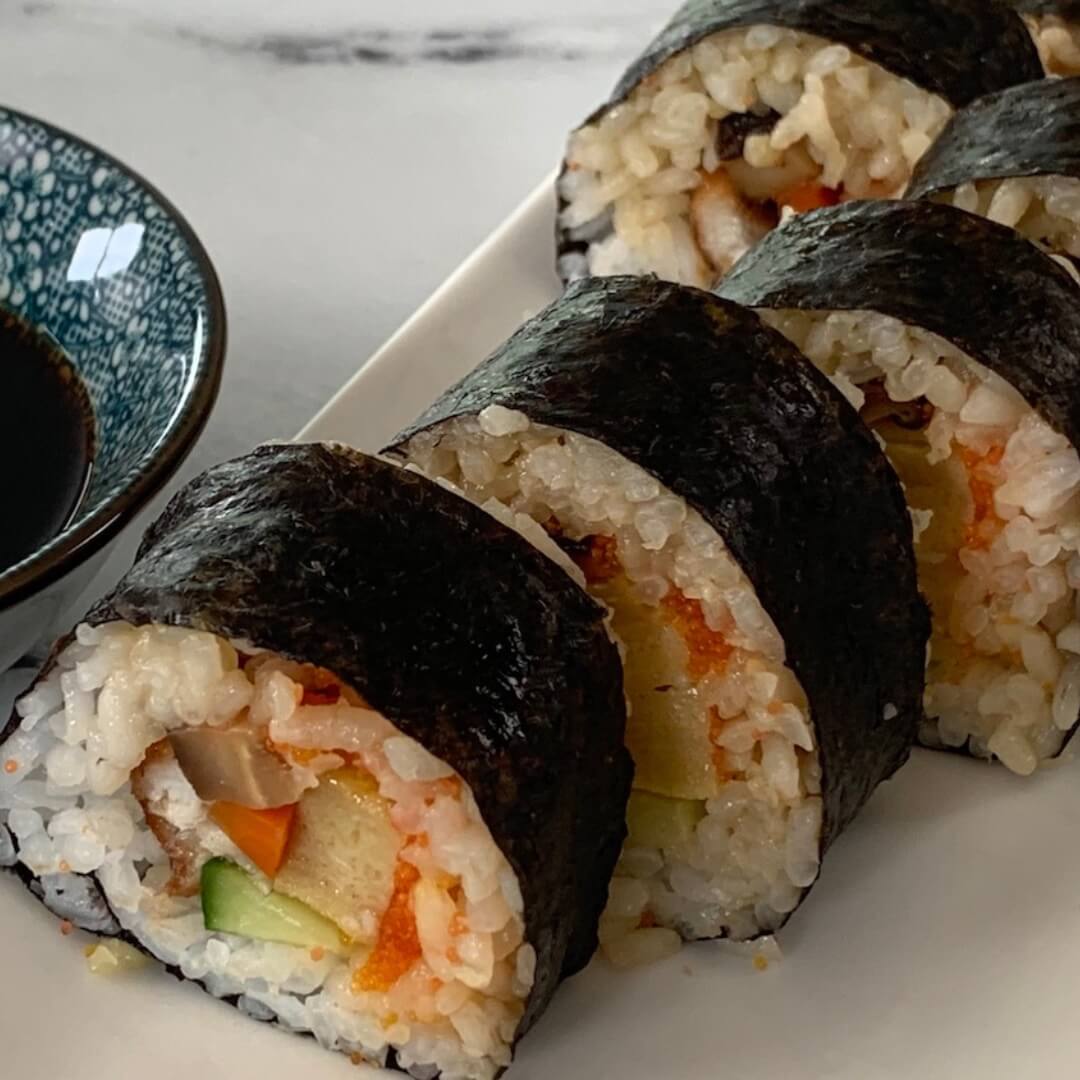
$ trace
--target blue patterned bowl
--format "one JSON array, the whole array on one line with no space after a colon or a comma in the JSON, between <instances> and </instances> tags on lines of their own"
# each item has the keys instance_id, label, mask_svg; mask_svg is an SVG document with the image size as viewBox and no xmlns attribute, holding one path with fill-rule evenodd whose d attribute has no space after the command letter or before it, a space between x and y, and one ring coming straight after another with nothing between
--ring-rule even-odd
<instances>
[{"instance_id":1,"label":"blue patterned bowl","mask_svg":"<svg viewBox=\"0 0 1080 1080\"><path fill-rule=\"evenodd\" d=\"M119 529L164 485L189 452L210 414L219 386L225 348L225 313L219 285L209 258L187 223L159 192L120 162L76 137L31 117L0 107L0 304L54 339L74 363L89 391L96 417L96 452L89 490L70 526L46 545L0 575L0 671L20 656L87 584ZM15 508L4 506L0 520Z\"/></svg>"}]
</instances>

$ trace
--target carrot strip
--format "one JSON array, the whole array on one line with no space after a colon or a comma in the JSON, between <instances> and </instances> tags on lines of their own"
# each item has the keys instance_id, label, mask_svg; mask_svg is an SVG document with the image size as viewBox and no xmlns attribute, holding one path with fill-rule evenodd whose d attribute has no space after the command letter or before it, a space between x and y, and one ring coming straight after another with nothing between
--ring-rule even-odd
<instances>
[{"instance_id":1,"label":"carrot strip","mask_svg":"<svg viewBox=\"0 0 1080 1080\"><path fill-rule=\"evenodd\" d=\"M301 704L306 706L311 705L327 705L337 703L341 696L341 690L340 686L332 684L327 686L309 687L304 688Z\"/></svg>"},{"instance_id":2,"label":"carrot strip","mask_svg":"<svg viewBox=\"0 0 1080 1080\"><path fill-rule=\"evenodd\" d=\"M809 181L797 185L781 193L776 200L778 205L791 207L797 214L820 208L835 205L839 202L840 194L837 190L826 187L814 181Z\"/></svg>"},{"instance_id":3,"label":"carrot strip","mask_svg":"<svg viewBox=\"0 0 1080 1080\"><path fill-rule=\"evenodd\" d=\"M272 878L277 874L283 860L296 814L297 804L268 809L254 809L230 802L220 801L211 804L209 812L211 818L237 846L263 873Z\"/></svg>"}]
</instances>

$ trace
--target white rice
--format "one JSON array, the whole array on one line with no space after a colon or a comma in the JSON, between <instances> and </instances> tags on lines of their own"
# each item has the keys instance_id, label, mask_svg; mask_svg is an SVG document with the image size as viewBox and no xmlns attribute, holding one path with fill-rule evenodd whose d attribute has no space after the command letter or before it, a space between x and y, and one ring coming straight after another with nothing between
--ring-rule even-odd
<instances>
[{"instance_id":1,"label":"white rice","mask_svg":"<svg viewBox=\"0 0 1080 1080\"><path fill-rule=\"evenodd\" d=\"M822 810L819 763L805 694L785 660L783 641L747 579L716 532L698 514L639 467L592 439L533 423L524 414L492 406L477 417L456 420L414 437L403 451L412 464L454 486L475 503L539 523L571 542L602 536L608 557L614 554L622 573L605 582L595 571L589 579L595 594L614 608L613 627L624 649L629 710L627 745L637 758L635 787L695 802L700 820L662 846L644 845L632 834L623 851L600 930L603 949L615 963L625 965L669 955L680 939L724 935L742 939L778 927L817 876ZM664 790L657 780L667 763L642 752L659 724L679 724L692 751L688 763L690 793ZM701 636L712 646L720 635L731 651L719 664L701 652Z\"/></svg>"},{"instance_id":2,"label":"white rice","mask_svg":"<svg viewBox=\"0 0 1080 1080\"><path fill-rule=\"evenodd\" d=\"M995 756L1014 772L1027 774L1059 751L1080 710L1080 460L1075 449L1034 411L1008 383L935 335L872 312L760 312L763 318L784 333L861 408L867 382L884 376L888 398L899 403L925 398L933 408L924 444L886 445L923 523L916 547L921 583L934 611L925 705L928 719L920 738L931 745L966 747L979 756ZM931 480L924 473L929 465L938 466Z\"/></svg>"},{"instance_id":3,"label":"white rice","mask_svg":"<svg viewBox=\"0 0 1080 1080\"><path fill-rule=\"evenodd\" d=\"M946 124L952 110L944 100L858 56L848 48L796 31L761 25L716 33L665 62L622 102L571 135L560 192L566 204L559 221L573 239L589 242L587 253L564 256L563 277L653 272L668 280L708 287L745 251L755 237L754 212L744 199L715 194L707 177L722 175L715 144L718 122L730 115L768 107L783 117L770 132L749 136L739 161L725 164L740 192L763 204L799 182L814 180L847 198L890 197L902 194L915 164Z\"/></svg>"},{"instance_id":4,"label":"white rice","mask_svg":"<svg viewBox=\"0 0 1080 1080\"><path fill-rule=\"evenodd\" d=\"M22 726L0 750L0 866L17 859L43 880L48 897L67 896L68 908L56 911L93 930L116 929L111 916L91 903L82 873L95 875L117 920L159 958L220 996L239 994L245 1012L311 1034L325 1046L381 1064L392 1046L401 1065L471 1080L489 1080L510 1061L510 1047L534 979L535 952L524 940L523 903L516 877L485 826L471 792L456 773L383 718L344 697L335 704L303 705L305 669L261 652L241 668L235 646L204 632L113 623L98 628L82 627L49 676L17 704ZM368 940L343 956L205 930L199 898L168 895L169 859L150 830L127 779L149 748L171 730L198 725L249 725L273 740L311 787L322 772L343 767L343 754L302 752L339 750L374 777L402 843L397 864L410 863L419 877L409 888L423 955L385 993L354 988L353 978L372 949L381 913L361 911L349 935ZM147 766L141 795L156 814L193 837L198 866L217 854L234 859L270 889L270 884L214 823L174 759Z\"/></svg>"},{"instance_id":5,"label":"white rice","mask_svg":"<svg viewBox=\"0 0 1080 1080\"><path fill-rule=\"evenodd\" d=\"M1052 254L1062 254L1080 258L1080 179L1055 175L1033 177L1019 177L969 182L936 197L935 201L947 203L1014 229ZM1059 260L1076 276L1076 266L1068 260Z\"/></svg>"},{"instance_id":6,"label":"white rice","mask_svg":"<svg viewBox=\"0 0 1080 1080\"><path fill-rule=\"evenodd\" d=\"M1044 68L1049 75L1072 76L1080 74L1080 26L1058 15L1044 15L1024 14L1024 19L1035 42Z\"/></svg>"}]
</instances>

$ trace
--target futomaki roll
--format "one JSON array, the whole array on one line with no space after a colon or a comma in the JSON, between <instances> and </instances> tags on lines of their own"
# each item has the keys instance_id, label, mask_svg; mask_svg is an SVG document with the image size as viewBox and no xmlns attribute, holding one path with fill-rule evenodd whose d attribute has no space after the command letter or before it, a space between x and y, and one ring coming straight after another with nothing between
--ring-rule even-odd
<instances>
[{"instance_id":1,"label":"futomaki roll","mask_svg":"<svg viewBox=\"0 0 1080 1080\"><path fill-rule=\"evenodd\" d=\"M571 135L559 186L559 271L564 280L593 275L654 273L668 280L709 287L784 216L848 199L900 196L914 166L954 111L986 93L1043 76L1038 56L1019 15L995 0L689 0L621 78L608 102Z\"/></svg>"},{"instance_id":2,"label":"futomaki roll","mask_svg":"<svg viewBox=\"0 0 1080 1080\"><path fill-rule=\"evenodd\" d=\"M637 769L628 812L629 838L614 878L600 940L613 961L628 964L677 948L678 938L751 937L780 928L816 880L822 855L876 787L907 758L917 723L928 619L916 586L910 522L899 485L879 447L840 394L782 338L749 311L705 293L651 279L599 278L577 283L434 405L389 451L495 512L523 517L556 541L578 567L593 594L613 609L613 628L622 645L629 710L627 741Z\"/></svg>"},{"instance_id":3,"label":"futomaki roll","mask_svg":"<svg viewBox=\"0 0 1080 1080\"><path fill-rule=\"evenodd\" d=\"M1013 228L1051 252L1080 258L1080 78L1044 79L985 96L957 113L917 166L907 195L912 198L931 198L986 217Z\"/></svg>"},{"instance_id":4,"label":"futomaki roll","mask_svg":"<svg viewBox=\"0 0 1080 1080\"><path fill-rule=\"evenodd\" d=\"M516 532L421 476L338 447L270 446L210 470L180 493L148 533L132 570L68 640L63 641L8 726L0 753L0 852L52 912L87 930L123 937L252 1016L315 1037L326 1047L430 1077L491 1078L509 1063L514 1042L542 1013L560 978L582 967L595 948L597 924L621 842L631 766L622 744L625 714L619 657L598 604Z\"/></svg>"},{"instance_id":5,"label":"futomaki roll","mask_svg":"<svg viewBox=\"0 0 1080 1080\"><path fill-rule=\"evenodd\" d=\"M922 741L995 758L1024 775L1059 753L1076 727L1080 708L1080 458L1080 293L1065 268L1012 230L953 208L925 202L859 203L825 210L788 223L739 266L721 288L724 296L755 307L841 387L881 438L899 474L919 525L916 547L922 587L934 613Z\"/></svg>"},{"instance_id":6,"label":"futomaki roll","mask_svg":"<svg viewBox=\"0 0 1080 1080\"><path fill-rule=\"evenodd\" d=\"M1008 0L1011 6L1022 15L1034 40L1047 74L1065 76L1080 74L1080 0Z\"/></svg>"}]
</instances>

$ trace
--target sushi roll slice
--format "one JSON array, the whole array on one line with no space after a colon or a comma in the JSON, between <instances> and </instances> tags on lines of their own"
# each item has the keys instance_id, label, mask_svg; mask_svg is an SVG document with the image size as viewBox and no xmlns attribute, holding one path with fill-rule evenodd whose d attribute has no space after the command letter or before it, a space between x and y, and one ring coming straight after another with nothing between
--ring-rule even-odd
<instances>
[{"instance_id":1,"label":"sushi roll slice","mask_svg":"<svg viewBox=\"0 0 1080 1080\"><path fill-rule=\"evenodd\" d=\"M888 462L849 404L793 348L749 311L700 291L641 277L582 281L523 328L401 435L391 452L495 512L515 514L555 540L575 562L593 594L612 608L614 631L622 643L629 710L627 742L636 766L628 813L629 838L612 884L600 941L616 964L632 964L677 948L679 938L750 938L779 929L816 881L823 853L879 784L907 758L917 723L928 617L917 591L909 517Z\"/></svg>"},{"instance_id":2,"label":"sushi roll slice","mask_svg":"<svg viewBox=\"0 0 1080 1080\"><path fill-rule=\"evenodd\" d=\"M621 842L632 765L622 744L625 715L620 663L599 606L518 533L423 477L337 447L281 445L215 467L181 492L150 530L129 573L54 655L12 719L0 748L0 836L17 873L55 914L96 933L121 936L248 1014L315 1037L328 1048L430 1077L489 1079L509 1063L514 1042L539 1017L560 979L582 967L595 949L597 924Z\"/></svg>"},{"instance_id":3,"label":"sushi roll slice","mask_svg":"<svg viewBox=\"0 0 1080 1080\"><path fill-rule=\"evenodd\" d=\"M1011 6L1022 15L1034 40L1046 72L1051 75L1063 76L1080 75L1080 0L1008 0Z\"/></svg>"},{"instance_id":4,"label":"sushi roll slice","mask_svg":"<svg viewBox=\"0 0 1080 1080\"><path fill-rule=\"evenodd\" d=\"M959 111L917 166L907 195L912 198L931 198L986 217L1013 228L1050 251L1074 258L1080 257L1080 78L1046 79L990 94Z\"/></svg>"},{"instance_id":5,"label":"sushi roll slice","mask_svg":"<svg viewBox=\"0 0 1080 1080\"><path fill-rule=\"evenodd\" d=\"M917 552L921 585L934 613L922 742L997 758L1022 775L1058 754L1076 728L1080 703L1080 458L1080 293L1066 269L1012 230L953 208L926 202L881 202L830 208L788 223L748 257L720 287L724 296L755 307L842 388L885 444L918 520Z\"/></svg>"},{"instance_id":6,"label":"sushi roll slice","mask_svg":"<svg viewBox=\"0 0 1080 1080\"><path fill-rule=\"evenodd\" d=\"M1038 56L1019 16L995 0L689 0L621 78L609 100L571 135L559 182L558 267L564 282L586 275L651 274L708 288L784 216L849 199L900 196L915 165L954 111L986 93L1043 76Z\"/></svg>"}]
</instances>

